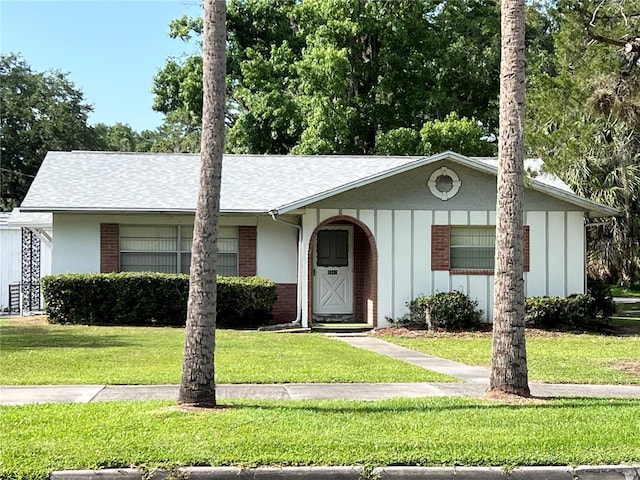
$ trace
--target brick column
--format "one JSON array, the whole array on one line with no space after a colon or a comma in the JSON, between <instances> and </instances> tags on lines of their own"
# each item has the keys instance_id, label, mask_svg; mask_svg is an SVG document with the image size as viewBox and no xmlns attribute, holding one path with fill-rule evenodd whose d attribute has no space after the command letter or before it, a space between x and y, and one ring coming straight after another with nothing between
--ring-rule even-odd
<instances>
[{"instance_id":1,"label":"brick column","mask_svg":"<svg viewBox=\"0 0 640 480\"><path fill-rule=\"evenodd\" d=\"M108 224L104 223L100 225L100 273L107 273L116 272L120 270L119 260L119 224Z\"/></svg>"},{"instance_id":2,"label":"brick column","mask_svg":"<svg viewBox=\"0 0 640 480\"><path fill-rule=\"evenodd\" d=\"M256 250L257 246L257 226L240 226L238 229L238 276L255 276L257 273Z\"/></svg>"},{"instance_id":3,"label":"brick column","mask_svg":"<svg viewBox=\"0 0 640 480\"><path fill-rule=\"evenodd\" d=\"M276 286L276 292L277 298L272 310L274 323L284 323L293 322L296 318L297 314L296 310L297 306L297 284L293 283L289 284L278 283Z\"/></svg>"},{"instance_id":4,"label":"brick column","mask_svg":"<svg viewBox=\"0 0 640 480\"><path fill-rule=\"evenodd\" d=\"M431 270L450 270L450 225L432 225L431 236Z\"/></svg>"}]
</instances>

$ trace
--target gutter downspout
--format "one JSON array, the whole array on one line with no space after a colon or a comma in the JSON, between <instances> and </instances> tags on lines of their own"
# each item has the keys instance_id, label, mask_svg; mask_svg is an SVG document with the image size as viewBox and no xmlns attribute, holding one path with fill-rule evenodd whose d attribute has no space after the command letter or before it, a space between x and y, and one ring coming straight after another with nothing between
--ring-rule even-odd
<instances>
[{"instance_id":1,"label":"gutter downspout","mask_svg":"<svg viewBox=\"0 0 640 480\"><path fill-rule=\"evenodd\" d=\"M301 284L302 280L302 268L300 260L301 258L303 248L302 241L302 228L300 225L288 222L277 218L278 213L277 209L273 209L267 212L271 217L274 222L280 223L297 229L298 233L297 271L296 305L296 317L294 321L287 324L279 325L285 327L292 327L301 326L302 308L301 290L302 286Z\"/></svg>"}]
</instances>

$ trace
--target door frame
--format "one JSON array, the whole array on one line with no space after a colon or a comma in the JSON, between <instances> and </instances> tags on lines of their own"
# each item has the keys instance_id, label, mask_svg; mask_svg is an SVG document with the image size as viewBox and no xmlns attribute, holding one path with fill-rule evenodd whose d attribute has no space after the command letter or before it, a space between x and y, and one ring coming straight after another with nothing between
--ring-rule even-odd
<instances>
[{"instance_id":1,"label":"door frame","mask_svg":"<svg viewBox=\"0 0 640 480\"><path fill-rule=\"evenodd\" d=\"M314 244L317 233L322 227L340 225L352 225L354 229L354 269L354 312L357 320L361 320L376 328L378 324L378 250L375 236L367 224L352 216L339 214L327 218L310 227L311 232L305 245L306 255L304 274L305 288L303 304L303 324L308 327L313 325L313 257ZM361 254L358 250L358 237L362 242L366 242L366 251L362 257L362 264L358 268L358 262Z\"/></svg>"},{"instance_id":2,"label":"door frame","mask_svg":"<svg viewBox=\"0 0 640 480\"><path fill-rule=\"evenodd\" d=\"M354 250L354 224L336 224L334 225L326 225L317 229L314 236L312 254L313 261L311 265L312 271L312 310L314 314L339 314L350 315L354 314L355 287ZM348 233L348 267L335 267L345 269L348 274L348 297L345 302L345 307L344 311L336 312L323 312L318 302L320 297L318 289L320 284L319 269L328 267L318 267L317 263L318 253L317 249L318 233L324 230L346 230Z\"/></svg>"}]
</instances>

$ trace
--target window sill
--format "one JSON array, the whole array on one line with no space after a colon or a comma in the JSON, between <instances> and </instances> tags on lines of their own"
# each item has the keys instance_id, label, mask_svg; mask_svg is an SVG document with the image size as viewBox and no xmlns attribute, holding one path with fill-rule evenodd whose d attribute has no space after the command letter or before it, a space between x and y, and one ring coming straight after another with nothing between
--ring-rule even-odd
<instances>
[{"instance_id":1,"label":"window sill","mask_svg":"<svg viewBox=\"0 0 640 480\"><path fill-rule=\"evenodd\" d=\"M490 269L450 269L449 271L451 275L479 275L490 276L494 275L494 270Z\"/></svg>"}]
</instances>

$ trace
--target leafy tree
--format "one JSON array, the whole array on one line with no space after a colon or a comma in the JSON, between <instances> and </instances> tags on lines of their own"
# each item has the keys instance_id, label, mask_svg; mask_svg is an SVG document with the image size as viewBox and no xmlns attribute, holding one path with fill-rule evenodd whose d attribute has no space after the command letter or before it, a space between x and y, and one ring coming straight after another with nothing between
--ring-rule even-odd
<instances>
[{"instance_id":1,"label":"leafy tree","mask_svg":"<svg viewBox=\"0 0 640 480\"><path fill-rule=\"evenodd\" d=\"M118 122L114 125L110 126L103 123L98 123L93 126L98 140L98 149L105 151L115 151L130 152L137 151L137 146L140 141L140 136L136 131L132 129L130 125Z\"/></svg>"},{"instance_id":2,"label":"leafy tree","mask_svg":"<svg viewBox=\"0 0 640 480\"><path fill-rule=\"evenodd\" d=\"M225 139L226 48L226 0L206 0L204 5L203 80L203 105L200 182L194 227L190 274L190 281L182 376L178 404L202 407L216 407L214 364L217 295L216 286L217 243L222 161Z\"/></svg>"},{"instance_id":3,"label":"leafy tree","mask_svg":"<svg viewBox=\"0 0 640 480\"><path fill-rule=\"evenodd\" d=\"M423 151L422 143L419 131L413 128L401 127L387 131L386 133L378 133L376 141L376 153L380 155L421 155Z\"/></svg>"},{"instance_id":4,"label":"leafy tree","mask_svg":"<svg viewBox=\"0 0 640 480\"><path fill-rule=\"evenodd\" d=\"M48 150L95 149L98 145L96 133L87 123L87 117L93 108L84 101L83 95L63 73L57 71L45 72L35 72L19 55L10 54L0 56L0 150L1 164L0 189L1 193L0 209L7 210L19 205Z\"/></svg>"},{"instance_id":5,"label":"leafy tree","mask_svg":"<svg viewBox=\"0 0 640 480\"><path fill-rule=\"evenodd\" d=\"M444 121L451 112L477 120L487 134L493 133L497 123L499 28L496 0L332 0L231 0L228 5L227 98L228 150L237 153L403 153L407 150L392 152L388 149L399 139L394 132L387 143L384 137L390 131L407 128L418 130L427 122ZM196 56L185 59L170 58L155 78L156 109L165 113L178 112L193 114L195 125L201 111L197 81L202 62ZM547 15L532 15L530 49L532 59L547 58L540 51L550 47L544 39L548 34ZM187 41L200 34L203 25L198 20L183 17L171 23L171 35ZM375 145L379 138L384 142L380 149Z\"/></svg>"},{"instance_id":6,"label":"leafy tree","mask_svg":"<svg viewBox=\"0 0 640 480\"><path fill-rule=\"evenodd\" d=\"M539 74L532 81L529 98L529 143L532 151L544 159L546 168L557 174L579 193L619 209L621 215L589 228L588 268L591 276L602 278L612 278L627 284L638 281L640 269L640 202L640 73L638 65L640 42L636 35L640 28L640 2L613 0L577 2L570 0L561 0L553 12L558 28L554 35L556 54L551 71Z\"/></svg>"},{"instance_id":7,"label":"leafy tree","mask_svg":"<svg viewBox=\"0 0 640 480\"><path fill-rule=\"evenodd\" d=\"M465 117L461 118L453 111L443 121L437 120L425 123L420 132L423 150L424 154L434 154L449 150L465 155L476 156L490 156L495 155L495 144L489 142L484 128L476 121Z\"/></svg>"},{"instance_id":8,"label":"leafy tree","mask_svg":"<svg viewBox=\"0 0 640 480\"><path fill-rule=\"evenodd\" d=\"M201 137L200 139L201 126L192 124L190 115L186 115L181 111L167 113L162 125L155 131L151 137L152 142L148 150L152 152L173 153L199 153Z\"/></svg>"},{"instance_id":9,"label":"leafy tree","mask_svg":"<svg viewBox=\"0 0 640 480\"><path fill-rule=\"evenodd\" d=\"M403 127L391 130L383 134L378 134L376 142L376 153L384 155L431 155L449 150L465 155L474 156L494 156L496 144L490 142L485 129L476 121L466 118L461 118L453 111L443 120L437 120L426 122L419 131L414 129Z\"/></svg>"},{"instance_id":10,"label":"leafy tree","mask_svg":"<svg viewBox=\"0 0 640 480\"><path fill-rule=\"evenodd\" d=\"M501 15L501 29L500 110L498 184L497 191L493 337L489 387L486 394L490 397L511 394L526 397L530 396L525 342L524 281L523 275L524 257L523 216L524 182L524 127L525 87L525 0L502 0Z\"/></svg>"}]
</instances>

